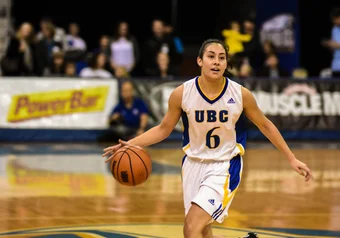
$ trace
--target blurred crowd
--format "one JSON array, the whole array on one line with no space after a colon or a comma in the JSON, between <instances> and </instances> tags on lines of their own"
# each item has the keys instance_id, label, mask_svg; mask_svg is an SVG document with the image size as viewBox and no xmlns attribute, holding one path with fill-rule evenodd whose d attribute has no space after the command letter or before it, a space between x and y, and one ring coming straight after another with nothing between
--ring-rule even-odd
<instances>
[{"instance_id":1,"label":"blurred crowd","mask_svg":"<svg viewBox=\"0 0 340 238\"><path fill-rule=\"evenodd\" d=\"M3 76L28 76L71 77L94 78L127 78L131 76L141 74L146 76L163 77L175 76L179 74L179 69L183 55L183 45L180 38L173 34L173 28L165 23L161 20L155 19L152 23L152 35L147 39L143 45L139 45L135 37L130 31L128 22L123 21L118 23L113 35L102 35L98 42L98 46L93 49L89 49L87 45L86 40L81 37L79 24L73 22L69 24L68 31L55 25L51 19L45 18L40 21L40 31L37 33L32 24L26 22L21 24L16 31L10 38L8 44L7 49L1 60L1 70ZM139 65L143 72L137 71L135 67Z\"/></svg>"},{"instance_id":2,"label":"blurred crowd","mask_svg":"<svg viewBox=\"0 0 340 238\"><path fill-rule=\"evenodd\" d=\"M1 75L6 76L31 76L101 78L128 78L132 76L143 76L163 78L167 78L180 75L185 48L181 39L176 33L172 26L159 19L154 19L151 25L152 34L144 43L138 42L136 37L130 30L128 22L123 21L118 23L113 35L102 35L98 41L98 45L93 49L89 49L85 39L81 37L79 24L73 22L69 24L67 31L55 25L51 19L45 18L40 21L40 27L38 33L33 25L27 22L21 24L13 35L11 35L5 52L1 59ZM253 20L246 20L242 22L233 21L227 29L221 29L220 38L229 46L232 66L231 74L239 78L258 77L276 78L283 77L304 78L308 77L308 71L302 68L295 69L291 72L283 68L280 63L277 50L272 41L261 41ZM332 64L338 66L340 46L339 32L340 26L340 10L332 12L332 17L334 26L332 39L322 44L336 52ZM323 73L332 74L332 70Z\"/></svg>"}]
</instances>

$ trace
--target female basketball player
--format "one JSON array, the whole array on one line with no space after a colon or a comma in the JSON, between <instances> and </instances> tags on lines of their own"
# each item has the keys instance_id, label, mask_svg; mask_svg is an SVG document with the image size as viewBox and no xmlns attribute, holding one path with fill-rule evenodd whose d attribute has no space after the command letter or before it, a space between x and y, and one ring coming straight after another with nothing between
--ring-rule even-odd
<instances>
[{"instance_id":1,"label":"female basketball player","mask_svg":"<svg viewBox=\"0 0 340 238\"><path fill-rule=\"evenodd\" d=\"M185 210L184 236L187 238L212 237L211 221L222 223L241 180L242 168L242 156L244 152L244 146L238 140L237 134L239 131L236 124L243 112L251 120L272 143L284 154L292 168L304 177L307 182L313 176L307 165L296 159L278 130L271 121L266 118L259 108L251 92L237 83L223 76L228 64L228 48L220 40L209 39L202 44L197 61L201 69L201 75L184 83L173 91L169 99L168 111L161 123L137 137L126 142L122 141L117 145L104 149L103 157L111 155L122 146L129 145L144 147L157 143L168 137L181 117L184 125L183 140L183 149L186 155L182 162L183 189ZM112 156L105 161L111 161Z\"/></svg>"}]
</instances>

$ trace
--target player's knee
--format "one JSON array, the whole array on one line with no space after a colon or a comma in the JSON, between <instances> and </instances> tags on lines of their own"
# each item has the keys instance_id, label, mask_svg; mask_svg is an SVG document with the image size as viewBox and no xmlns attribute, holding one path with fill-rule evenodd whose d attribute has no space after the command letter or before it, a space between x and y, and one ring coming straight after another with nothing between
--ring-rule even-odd
<instances>
[{"instance_id":1,"label":"player's knee","mask_svg":"<svg viewBox=\"0 0 340 238\"><path fill-rule=\"evenodd\" d=\"M206 225L208 226L205 226L202 233L203 237L204 238L210 238L214 237L212 235L212 229L211 225Z\"/></svg>"},{"instance_id":2,"label":"player's knee","mask_svg":"<svg viewBox=\"0 0 340 238\"><path fill-rule=\"evenodd\" d=\"M196 235L201 234L203 233L204 227L200 227L194 220L190 220L186 219L184 226L183 233L184 233L184 237L187 238L195 237Z\"/></svg>"}]
</instances>

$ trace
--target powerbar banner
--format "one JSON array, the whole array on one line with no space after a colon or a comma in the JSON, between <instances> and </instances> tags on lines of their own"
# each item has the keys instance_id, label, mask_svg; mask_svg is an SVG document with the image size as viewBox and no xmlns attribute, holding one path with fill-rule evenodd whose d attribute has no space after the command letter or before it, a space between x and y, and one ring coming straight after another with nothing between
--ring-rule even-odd
<instances>
[{"instance_id":1,"label":"powerbar banner","mask_svg":"<svg viewBox=\"0 0 340 238\"><path fill-rule=\"evenodd\" d=\"M340 129L340 81L326 80L328 81L318 80L288 80L248 79L239 82L253 93L258 105L264 113L280 130L291 131L316 131L320 130L321 132L326 130L331 131ZM135 80L134 82L137 93L148 103L152 116L156 123L159 123L167 111L168 105L168 99L171 93L177 86L181 85L184 81L167 81L157 80L153 81L147 80ZM177 132L182 130L181 123L179 122L176 128ZM252 123L248 123L250 128L255 127Z\"/></svg>"},{"instance_id":2,"label":"powerbar banner","mask_svg":"<svg viewBox=\"0 0 340 238\"><path fill-rule=\"evenodd\" d=\"M18 128L81 129L106 129L108 125L107 120L112 109L118 102L118 84L116 80L98 80L94 79L78 80L73 79L33 78L28 78L24 79L0 79L0 127L5 128Z\"/></svg>"}]
</instances>

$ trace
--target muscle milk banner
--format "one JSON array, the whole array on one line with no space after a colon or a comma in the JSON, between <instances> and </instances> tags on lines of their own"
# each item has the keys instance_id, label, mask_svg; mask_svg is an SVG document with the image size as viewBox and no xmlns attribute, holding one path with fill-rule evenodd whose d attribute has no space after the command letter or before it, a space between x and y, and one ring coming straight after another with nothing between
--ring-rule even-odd
<instances>
[{"instance_id":1,"label":"muscle milk banner","mask_svg":"<svg viewBox=\"0 0 340 238\"><path fill-rule=\"evenodd\" d=\"M245 87L251 90L259 106L266 116L271 119L280 130L289 131L331 131L340 129L340 81L335 81L329 80L325 81L321 80L310 80L306 81L296 80L272 80L264 79L258 80L248 79L241 82ZM147 80L137 80L135 84L136 89L139 94L148 104L154 119L159 123L167 111L168 105L168 99L171 93L175 88L183 83L183 81L175 81L165 82L161 80L153 81ZM182 132L181 122L176 127L177 131ZM255 126L250 124L250 129Z\"/></svg>"}]
</instances>

